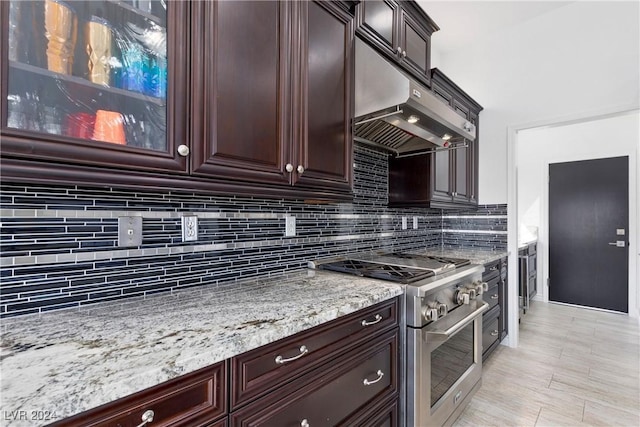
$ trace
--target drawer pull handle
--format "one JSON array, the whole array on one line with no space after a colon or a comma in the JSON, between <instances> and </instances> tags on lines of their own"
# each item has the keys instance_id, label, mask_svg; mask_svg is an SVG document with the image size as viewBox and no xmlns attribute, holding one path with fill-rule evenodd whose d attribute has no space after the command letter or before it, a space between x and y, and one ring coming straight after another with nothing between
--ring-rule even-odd
<instances>
[{"instance_id":1,"label":"drawer pull handle","mask_svg":"<svg viewBox=\"0 0 640 427\"><path fill-rule=\"evenodd\" d=\"M361 324L363 325L361 326L368 326L373 325L380 322L383 318L380 314L376 314L375 318L374 318L375 320L370 322L366 320L362 320Z\"/></svg>"},{"instance_id":2,"label":"drawer pull handle","mask_svg":"<svg viewBox=\"0 0 640 427\"><path fill-rule=\"evenodd\" d=\"M301 427L310 427L310 425L307 419L303 419L300 424Z\"/></svg>"},{"instance_id":3,"label":"drawer pull handle","mask_svg":"<svg viewBox=\"0 0 640 427\"><path fill-rule=\"evenodd\" d=\"M153 410L148 410L143 413L141 419L142 421L143 422L136 427L143 427L147 424L152 422L155 414Z\"/></svg>"},{"instance_id":4,"label":"drawer pull handle","mask_svg":"<svg viewBox=\"0 0 640 427\"><path fill-rule=\"evenodd\" d=\"M493 336L497 336L498 334L498 330L493 330L495 331L492 331L490 335Z\"/></svg>"},{"instance_id":5,"label":"drawer pull handle","mask_svg":"<svg viewBox=\"0 0 640 427\"><path fill-rule=\"evenodd\" d=\"M300 358L305 355L309 351L307 347L304 345L299 348L300 353L299 355L289 358L286 359L279 355L275 358L275 362L278 364L282 364L296 360Z\"/></svg>"},{"instance_id":6,"label":"drawer pull handle","mask_svg":"<svg viewBox=\"0 0 640 427\"><path fill-rule=\"evenodd\" d=\"M378 377L374 380L370 381L369 380L365 378L362 383L366 386L374 384L378 382L383 378L384 374L381 370L378 370L377 373Z\"/></svg>"},{"instance_id":7,"label":"drawer pull handle","mask_svg":"<svg viewBox=\"0 0 640 427\"><path fill-rule=\"evenodd\" d=\"M495 294L491 296L491 299L498 299L498 294Z\"/></svg>"}]
</instances>

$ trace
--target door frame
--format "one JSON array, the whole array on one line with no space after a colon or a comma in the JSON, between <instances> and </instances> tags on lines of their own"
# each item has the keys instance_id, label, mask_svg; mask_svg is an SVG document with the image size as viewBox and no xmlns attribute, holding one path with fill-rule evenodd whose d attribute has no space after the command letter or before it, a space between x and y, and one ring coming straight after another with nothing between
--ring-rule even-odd
<instances>
[{"instance_id":1,"label":"door frame","mask_svg":"<svg viewBox=\"0 0 640 427\"><path fill-rule=\"evenodd\" d=\"M593 111L587 111L560 117L546 119L525 123L507 125L507 201L508 205L507 232L508 241L507 248L509 254L508 269L508 296L509 316L508 320L509 334L503 343L514 348L518 346L519 338L518 264L517 260L518 244L517 167L517 152L518 132L537 128L562 126L629 114L637 114L639 110L637 104L613 106ZM637 318L640 323L640 315L638 282L640 265L637 261L639 252L638 248L640 213L637 206L640 201L640 189L637 184L638 172L639 147L629 152L607 145L611 149L607 155L612 157L629 156L629 244L629 316ZM543 290L543 300L548 302L548 289L546 289L546 277L548 277L548 250L546 243L539 250L543 255L543 278L540 282ZM546 194L542 215L548 215L548 184L545 182ZM548 225L543 228L541 223L540 230L546 240L548 235ZM548 218L540 218L548 224ZM543 165L548 174L548 165Z\"/></svg>"}]
</instances>

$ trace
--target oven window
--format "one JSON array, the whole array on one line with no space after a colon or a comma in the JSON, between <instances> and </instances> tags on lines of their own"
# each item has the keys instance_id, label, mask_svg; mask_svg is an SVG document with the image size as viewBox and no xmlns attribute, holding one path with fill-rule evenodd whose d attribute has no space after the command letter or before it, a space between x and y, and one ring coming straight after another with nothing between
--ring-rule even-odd
<instances>
[{"instance_id":1,"label":"oven window","mask_svg":"<svg viewBox=\"0 0 640 427\"><path fill-rule=\"evenodd\" d=\"M451 387L474 363L474 322L472 322L436 349L431 352L431 406L433 407L436 403Z\"/></svg>"}]
</instances>

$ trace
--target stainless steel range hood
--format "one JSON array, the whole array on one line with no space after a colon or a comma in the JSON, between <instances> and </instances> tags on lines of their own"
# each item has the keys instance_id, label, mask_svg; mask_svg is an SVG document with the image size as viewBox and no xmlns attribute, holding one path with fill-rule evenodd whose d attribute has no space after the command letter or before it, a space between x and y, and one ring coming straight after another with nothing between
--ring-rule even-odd
<instances>
[{"instance_id":1,"label":"stainless steel range hood","mask_svg":"<svg viewBox=\"0 0 640 427\"><path fill-rule=\"evenodd\" d=\"M476 129L474 125L459 115L427 89L408 77L362 41L356 38L355 53L355 122L354 130L355 140L383 147L397 154L413 153L447 147L450 143L459 142L465 139L476 140Z\"/></svg>"}]
</instances>

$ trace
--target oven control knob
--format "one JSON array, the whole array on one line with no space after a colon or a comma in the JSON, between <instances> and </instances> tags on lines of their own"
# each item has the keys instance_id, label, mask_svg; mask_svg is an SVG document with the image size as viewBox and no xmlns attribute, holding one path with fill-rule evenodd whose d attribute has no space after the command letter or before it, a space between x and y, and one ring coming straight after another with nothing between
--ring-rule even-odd
<instances>
[{"instance_id":1,"label":"oven control knob","mask_svg":"<svg viewBox=\"0 0 640 427\"><path fill-rule=\"evenodd\" d=\"M477 293L476 289L468 289L467 291L469 295L470 300L472 300L476 299Z\"/></svg>"},{"instance_id":2,"label":"oven control knob","mask_svg":"<svg viewBox=\"0 0 640 427\"><path fill-rule=\"evenodd\" d=\"M458 289L455 295L455 299L458 304L469 304L470 300L470 296L468 292L468 290L462 289Z\"/></svg>"},{"instance_id":3,"label":"oven control knob","mask_svg":"<svg viewBox=\"0 0 640 427\"><path fill-rule=\"evenodd\" d=\"M438 313L440 317L443 317L447 315L448 313L448 309L446 304L444 303L438 303L437 306Z\"/></svg>"},{"instance_id":4,"label":"oven control knob","mask_svg":"<svg viewBox=\"0 0 640 427\"><path fill-rule=\"evenodd\" d=\"M478 296L483 295L484 292L488 290L488 284L489 283L478 280L473 282L473 287L476 291Z\"/></svg>"},{"instance_id":5,"label":"oven control knob","mask_svg":"<svg viewBox=\"0 0 640 427\"><path fill-rule=\"evenodd\" d=\"M434 321L438 319L439 310L436 308L426 308L424 311L424 316L425 320L430 321Z\"/></svg>"}]
</instances>

